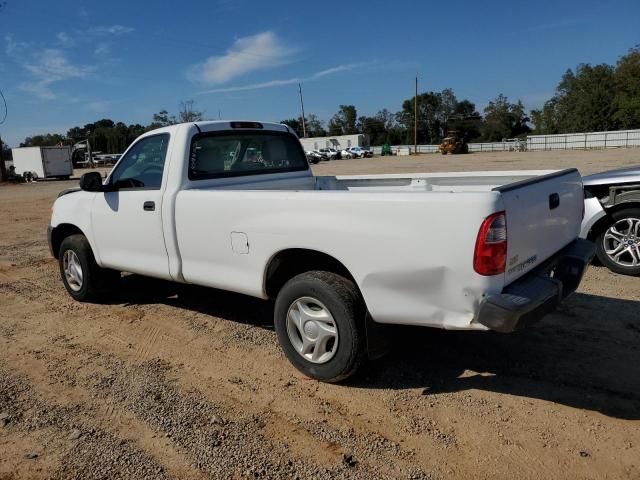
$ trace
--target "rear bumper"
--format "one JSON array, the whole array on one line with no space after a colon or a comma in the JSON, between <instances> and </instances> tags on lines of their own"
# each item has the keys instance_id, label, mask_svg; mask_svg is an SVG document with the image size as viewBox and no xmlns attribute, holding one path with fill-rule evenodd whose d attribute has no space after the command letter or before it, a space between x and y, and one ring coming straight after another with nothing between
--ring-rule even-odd
<instances>
[{"instance_id":1,"label":"rear bumper","mask_svg":"<svg viewBox=\"0 0 640 480\"><path fill-rule=\"evenodd\" d=\"M502 293L486 297L481 304L476 321L492 330L507 333L515 331L540 319L545 315L556 309L560 302L576 290L580 283L587 267L593 258L595 252L594 243L583 239L577 239L541 265L506 287Z\"/></svg>"}]
</instances>

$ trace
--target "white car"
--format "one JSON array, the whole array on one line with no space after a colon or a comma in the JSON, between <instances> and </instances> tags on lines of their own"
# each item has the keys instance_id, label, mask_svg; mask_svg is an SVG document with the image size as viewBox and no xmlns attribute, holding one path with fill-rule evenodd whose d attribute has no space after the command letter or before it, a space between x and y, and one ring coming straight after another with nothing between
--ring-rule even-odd
<instances>
[{"instance_id":1,"label":"white car","mask_svg":"<svg viewBox=\"0 0 640 480\"><path fill-rule=\"evenodd\" d=\"M340 156L338 151L332 148L326 148L322 149L319 149L319 153L327 156L329 160L334 160L336 159Z\"/></svg>"},{"instance_id":2,"label":"white car","mask_svg":"<svg viewBox=\"0 0 640 480\"><path fill-rule=\"evenodd\" d=\"M581 237L595 241L598 260L609 269L617 273L640 276L640 165L598 173L584 177L585 203L585 214L582 225Z\"/></svg>"},{"instance_id":3,"label":"white car","mask_svg":"<svg viewBox=\"0 0 640 480\"><path fill-rule=\"evenodd\" d=\"M362 147L356 146L357 147L352 147L348 150L353 154L355 158L359 158L372 157L373 155L371 151L367 149Z\"/></svg>"},{"instance_id":4,"label":"white car","mask_svg":"<svg viewBox=\"0 0 640 480\"><path fill-rule=\"evenodd\" d=\"M123 271L177 282L200 285L275 300L274 321L278 339L288 359L307 376L332 383L352 375L379 339L378 324L406 324L448 329L510 332L544 315L576 289L593 254L593 243L579 238L583 198L581 177L575 169L561 171L479 172L314 177L295 132L283 124L217 121L179 124L147 132L132 143L104 182L97 171L83 174L79 189L63 192L54 204L48 234L52 255L58 259L62 281L69 294L78 301L98 301L115 288Z\"/></svg>"},{"instance_id":5,"label":"white car","mask_svg":"<svg viewBox=\"0 0 640 480\"><path fill-rule=\"evenodd\" d=\"M348 149L344 149L340 151L341 155L341 158L344 159L350 159L354 158L354 157L353 153L349 150Z\"/></svg>"}]
</instances>

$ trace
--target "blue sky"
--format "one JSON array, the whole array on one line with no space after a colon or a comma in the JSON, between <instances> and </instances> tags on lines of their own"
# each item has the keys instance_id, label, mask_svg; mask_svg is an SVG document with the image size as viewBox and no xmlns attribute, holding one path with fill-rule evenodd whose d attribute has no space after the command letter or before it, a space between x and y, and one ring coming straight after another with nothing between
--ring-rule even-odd
<instances>
[{"instance_id":1,"label":"blue sky","mask_svg":"<svg viewBox=\"0 0 640 480\"><path fill-rule=\"evenodd\" d=\"M538 107L552 94L563 71L580 63L615 63L618 57L640 42L640 1L617 1L453 1L450 13L446 9L447 2L354 0L325 2L224 0L177 2L162 1L144 2L113 0L99 2L8 0L0 13L0 85L9 104L9 116L0 129L4 141L14 147L28 135L50 132L64 133L68 128L104 118L131 123L149 124L153 113L164 108L175 113L181 100L193 99L207 118L240 118L278 121L299 115L298 82L303 82L306 111L326 120L343 104L355 104L360 114L373 114L381 108L399 111L402 100L412 96L414 77L418 74L421 91L452 87L459 98L470 98L480 109L500 92L530 108Z\"/></svg>"}]
</instances>

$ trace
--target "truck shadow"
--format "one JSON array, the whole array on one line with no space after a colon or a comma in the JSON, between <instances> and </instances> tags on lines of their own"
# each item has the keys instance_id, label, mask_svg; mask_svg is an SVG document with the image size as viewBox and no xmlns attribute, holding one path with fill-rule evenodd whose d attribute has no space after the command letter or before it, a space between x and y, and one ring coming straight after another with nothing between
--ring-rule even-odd
<instances>
[{"instance_id":1,"label":"truck shadow","mask_svg":"<svg viewBox=\"0 0 640 480\"><path fill-rule=\"evenodd\" d=\"M344 385L350 388L397 389L421 389L426 401L432 396L473 389L544 400L577 408L597 411L608 416L626 419L640 419L640 302L579 293L572 296L561 310L526 330L509 335L490 332L458 332L424 328L394 327L390 329L392 341L389 354L365 367L363 372ZM237 322L272 330L273 303L246 296L202 287L186 286L130 275L123 279L124 287L117 303L140 304L162 303Z\"/></svg>"},{"instance_id":2,"label":"truck shadow","mask_svg":"<svg viewBox=\"0 0 640 480\"><path fill-rule=\"evenodd\" d=\"M271 302L241 294L209 288L190 285L184 285L162 280L131 274L123 277L119 295L113 299L111 303L130 305L165 304L224 319L239 323L252 325L273 331L273 306Z\"/></svg>"},{"instance_id":3,"label":"truck shadow","mask_svg":"<svg viewBox=\"0 0 640 480\"><path fill-rule=\"evenodd\" d=\"M597 411L608 416L627 419L640 419L640 302L585 294L574 294L559 311L526 330L508 335L491 332L457 332L407 327L394 330L394 350L353 382L354 386L370 388L412 389L421 388L426 400L431 396L474 389L545 400L573 407Z\"/></svg>"}]
</instances>

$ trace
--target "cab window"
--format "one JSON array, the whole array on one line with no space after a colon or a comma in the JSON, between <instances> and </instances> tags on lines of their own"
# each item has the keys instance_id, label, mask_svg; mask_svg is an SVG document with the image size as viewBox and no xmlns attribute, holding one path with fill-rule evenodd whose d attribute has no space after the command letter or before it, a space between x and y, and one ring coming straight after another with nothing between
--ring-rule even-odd
<instances>
[{"instance_id":1,"label":"cab window","mask_svg":"<svg viewBox=\"0 0 640 480\"><path fill-rule=\"evenodd\" d=\"M304 170L308 169L308 163L298 139L290 134L278 132L216 132L195 136L192 144L189 162L189 178L193 180Z\"/></svg>"},{"instance_id":2,"label":"cab window","mask_svg":"<svg viewBox=\"0 0 640 480\"><path fill-rule=\"evenodd\" d=\"M136 188L159 189L161 186L168 142L169 142L169 134L160 134L143 138L134 145L121 160L112 174L110 178L110 184L114 189Z\"/></svg>"}]
</instances>

